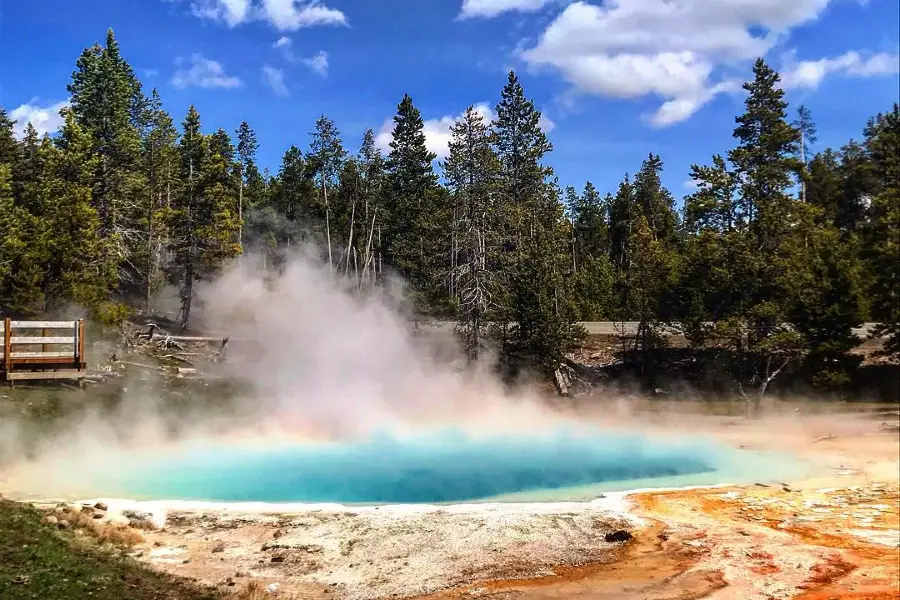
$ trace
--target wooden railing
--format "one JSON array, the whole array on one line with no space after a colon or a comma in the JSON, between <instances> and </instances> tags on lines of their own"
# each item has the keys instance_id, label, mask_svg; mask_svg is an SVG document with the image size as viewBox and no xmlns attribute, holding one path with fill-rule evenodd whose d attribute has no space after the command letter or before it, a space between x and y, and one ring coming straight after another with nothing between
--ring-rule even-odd
<instances>
[{"instance_id":1,"label":"wooden railing","mask_svg":"<svg viewBox=\"0 0 900 600\"><path fill-rule=\"evenodd\" d=\"M0 373L6 381L38 379L79 379L84 377L85 362L84 355L84 320L66 321L19 321L5 318L0 323L3 345L0 349Z\"/></svg>"}]
</instances>

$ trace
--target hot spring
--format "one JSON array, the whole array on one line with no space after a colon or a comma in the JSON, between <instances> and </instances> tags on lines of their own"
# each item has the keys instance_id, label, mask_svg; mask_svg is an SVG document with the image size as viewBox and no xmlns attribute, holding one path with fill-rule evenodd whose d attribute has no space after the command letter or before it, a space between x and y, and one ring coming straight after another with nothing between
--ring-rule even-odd
<instances>
[{"instance_id":1,"label":"hot spring","mask_svg":"<svg viewBox=\"0 0 900 600\"><path fill-rule=\"evenodd\" d=\"M358 441L266 444L264 440L229 443L186 443L171 448L128 456L126 468L100 469L89 477L95 492L136 499L245 502L373 504L408 503L454 503L488 501L576 500L596 497L600 492L642 488L785 480L801 476L806 466L788 457L771 453L744 451L699 438L658 438L645 433L594 429L577 431L560 429L547 434L473 435L454 430L411 436L377 434Z\"/></svg>"}]
</instances>

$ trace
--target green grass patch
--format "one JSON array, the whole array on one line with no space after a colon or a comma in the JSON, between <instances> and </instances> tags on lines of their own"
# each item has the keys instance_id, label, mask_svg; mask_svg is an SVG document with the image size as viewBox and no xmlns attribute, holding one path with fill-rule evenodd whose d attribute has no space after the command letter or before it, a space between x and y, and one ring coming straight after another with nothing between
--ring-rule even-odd
<instances>
[{"instance_id":1,"label":"green grass patch","mask_svg":"<svg viewBox=\"0 0 900 600\"><path fill-rule=\"evenodd\" d=\"M222 596L211 590L202 588L192 582L152 571L118 549L100 545L88 536L80 537L67 530L61 531L44 521L44 513L31 506L0 499L0 597L4 600L219 600Z\"/></svg>"}]
</instances>

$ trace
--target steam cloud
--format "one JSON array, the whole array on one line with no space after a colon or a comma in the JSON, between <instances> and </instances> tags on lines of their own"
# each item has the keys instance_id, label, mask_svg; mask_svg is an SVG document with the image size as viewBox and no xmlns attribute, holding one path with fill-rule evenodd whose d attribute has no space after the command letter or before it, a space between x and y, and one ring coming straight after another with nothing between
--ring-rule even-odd
<instances>
[{"instance_id":1,"label":"steam cloud","mask_svg":"<svg viewBox=\"0 0 900 600\"><path fill-rule=\"evenodd\" d=\"M113 411L90 410L68 421L52 435L44 434L25 461L23 439L30 426L16 419L0 422L0 478L5 470L10 482L35 493L90 489L93 472L133 468L148 448L164 444L256 438L267 445L293 441L362 439L379 432L400 438L433 429L455 429L474 435L546 430L549 422L564 419L526 391L511 393L486 369L467 369L457 344L445 335L440 340L414 333L406 317L402 291L397 285L371 293L358 293L309 251L297 253L277 278L259 267L249 256L200 290L196 323L204 331L218 332L234 340L229 347L227 361L217 367L251 390L238 401L240 418L216 410L216 397L205 398L173 417L157 385L127 380L121 400Z\"/></svg>"}]
</instances>

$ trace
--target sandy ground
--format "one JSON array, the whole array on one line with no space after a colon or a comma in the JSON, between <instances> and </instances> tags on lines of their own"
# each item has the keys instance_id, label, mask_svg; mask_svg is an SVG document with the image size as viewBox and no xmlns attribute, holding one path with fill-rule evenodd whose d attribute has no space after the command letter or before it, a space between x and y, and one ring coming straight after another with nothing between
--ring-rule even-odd
<instances>
[{"instance_id":1,"label":"sandy ground","mask_svg":"<svg viewBox=\"0 0 900 600\"><path fill-rule=\"evenodd\" d=\"M900 449L896 406L879 416L801 413L783 406L759 422L725 416L690 414L683 404L674 413L657 406L652 413L624 411L614 415L619 422L661 432L706 432L736 446L788 451L820 463L816 478L777 484L616 494L588 503L508 504L363 508L238 505L142 504L108 502L111 516L128 507L151 512L164 529L145 533L146 542L135 549L136 557L169 572L228 587L239 587L253 577L276 591L273 597L370 599L383 598L455 599L470 598L545 600L554 599L764 599L899 598L900 594ZM635 536L625 543L605 541L605 535L623 528ZM612 412L607 406L603 415L608 425Z\"/></svg>"}]
</instances>

